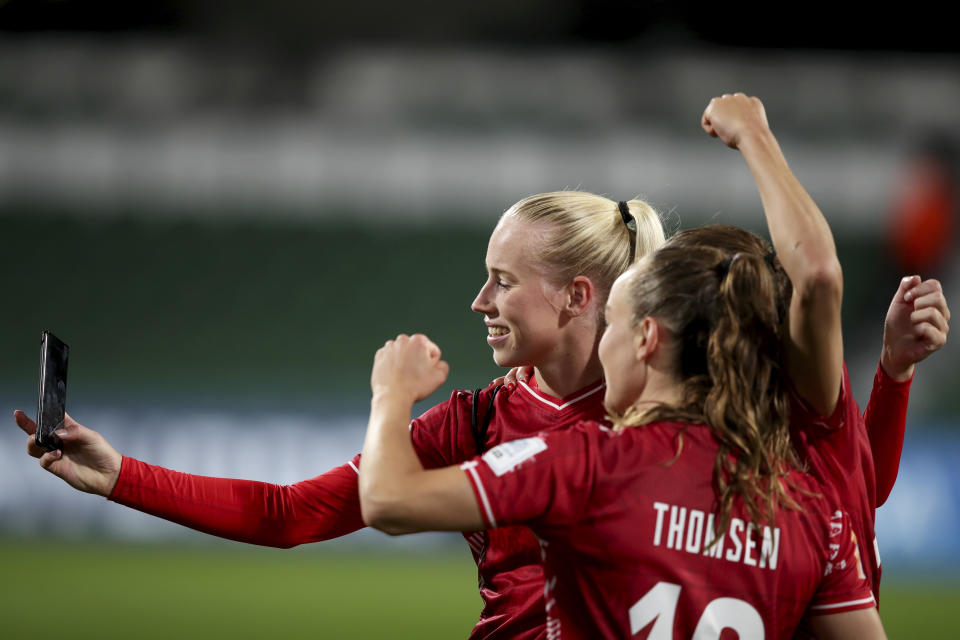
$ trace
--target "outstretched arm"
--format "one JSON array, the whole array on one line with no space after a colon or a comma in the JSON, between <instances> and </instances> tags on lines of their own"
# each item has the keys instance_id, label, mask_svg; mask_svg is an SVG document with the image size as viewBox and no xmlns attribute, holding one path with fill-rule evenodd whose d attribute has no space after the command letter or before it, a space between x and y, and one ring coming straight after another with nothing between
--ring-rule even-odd
<instances>
[{"instance_id":1,"label":"outstretched arm","mask_svg":"<svg viewBox=\"0 0 960 640\"><path fill-rule=\"evenodd\" d=\"M344 535L363 527L359 509L356 463L349 463L306 481L285 485L185 474L122 456L99 434L67 417L64 431L58 435L64 443L62 451L48 452L36 446L33 439L36 424L20 410L15 415L16 423L29 435L28 448L30 455L40 458L41 465L79 490L105 496L118 503L212 535L248 543L285 548Z\"/></svg>"},{"instance_id":2,"label":"outstretched arm","mask_svg":"<svg viewBox=\"0 0 960 640\"><path fill-rule=\"evenodd\" d=\"M428 530L474 530L483 528L484 524L470 484L463 471L456 467L424 471L411 443L408 427L413 403L425 398L444 382L450 368L440 359L440 349L423 335L402 335L384 345L376 354L371 380L372 394L370 419L363 450L364 463L361 467L359 482L360 501L364 521L369 525L393 535Z\"/></svg>"},{"instance_id":3,"label":"outstretched arm","mask_svg":"<svg viewBox=\"0 0 960 640\"><path fill-rule=\"evenodd\" d=\"M109 500L205 533L245 543L282 548L339 537L365 527L360 514L356 472L350 462L311 479L287 485L236 479L209 477L183 473L124 457L121 476Z\"/></svg>"},{"instance_id":4,"label":"outstretched arm","mask_svg":"<svg viewBox=\"0 0 960 640\"><path fill-rule=\"evenodd\" d=\"M762 103L757 99L738 93L713 99L704 112L701 124L705 131L733 148L740 150L757 184L774 247L793 285L789 316L790 340L786 355L788 376L800 395L814 410L823 415L831 415L839 395L843 360L840 310L842 297L842 274L831 231L820 210L792 172L769 126Z\"/></svg>"},{"instance_id":5,"label":"outstretched arm","mask_svg":"<svg viewBox=\"0 0 960 640\"><path fill-rule=\"evenodd\" d=\"M881 506L889 496L897 477L902 450L909 393L915 365L946 344L950 314L940 283L933 279L922 281L918 275L903 278L889 308L885 323L882 353L864 418L870 441L875 466L876 484L876 507Z\"/></svg>"}]
</instances>

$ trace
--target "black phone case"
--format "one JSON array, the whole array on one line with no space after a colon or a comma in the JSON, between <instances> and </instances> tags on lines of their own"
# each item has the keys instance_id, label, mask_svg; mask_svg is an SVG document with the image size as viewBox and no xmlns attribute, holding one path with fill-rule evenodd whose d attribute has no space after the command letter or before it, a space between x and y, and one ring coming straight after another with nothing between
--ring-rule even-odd
<instances>
[{"instance_id":1,"label":"black phone case","mask_svg":"<svg viewBox=\"0 0 960 640\"><path fill-rule=\"evenodd\" d=\"M67 370L69 347L50 332L44 330L41 341L41 357L38 402L37 425L35 440L38 445L49 450L61 449L62 443L53 432L63 424L65 416L65 409Z\"/></svg>"}]
</instances>

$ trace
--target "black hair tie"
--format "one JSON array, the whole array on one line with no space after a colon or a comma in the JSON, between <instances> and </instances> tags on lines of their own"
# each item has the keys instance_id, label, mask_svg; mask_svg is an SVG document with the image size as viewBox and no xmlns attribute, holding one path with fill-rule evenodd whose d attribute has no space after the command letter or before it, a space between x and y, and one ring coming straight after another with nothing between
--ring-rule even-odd
<instances>
[{"instance_id":1,"label":"black hair tie","mask_svg":"<svg viewBox=\"0 0 960 640\"><path fill-rule=\"evenodd\" d=\"M725 279L728 273L733 260L733 256L729 256L719 263L714 269L718 276L721 281Z\"/></svg>"},{"instance_id":2,"label":"black hair tie","mask_svg":"<svg viewBox=\"0 0 960 640\"><path fill-rule=\"evenodd\" d=\"M622 221L629 230L636 231L636 221L631 215L627 201L618 201L618 208Z\"/></svg>"},{"instance_id":3,"label":"black hair tie","mask_svg":"<svg viewBox=\"0 0 960 640\"><path fill-rule=\"evenodd\" d=\"M772 250L765 255L764 259L770 267L771 269L775 270L776 251Z\"/></svg>"}]
</instances>

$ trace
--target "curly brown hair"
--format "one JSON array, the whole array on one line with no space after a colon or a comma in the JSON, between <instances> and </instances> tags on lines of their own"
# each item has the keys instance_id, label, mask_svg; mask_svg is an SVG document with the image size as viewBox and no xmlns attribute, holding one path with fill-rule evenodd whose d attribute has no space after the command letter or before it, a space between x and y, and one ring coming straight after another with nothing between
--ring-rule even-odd
<instances>
[{"instance_id":1,"label":"curly brown hair","mask_svg":"<svg viewBox=\"0 0 960 640\"><path fill-rule=\"evenodd\" d=\"M666 420L708 425L719 444L713 473L719 508L717 539L728 527L735 498L740 497L749 516L755 521L772 523L778 507L796 509L800 506L790 497L785 477L798 462L790 440L788 391L781 366L784 325L789 297L789 280L761 238L737 227L714 225L677 234L629 271L627 284L634 323L652 315L678 340L674 356L676 374L682 385L681 401L675 405L661 404L641 410L634 408L613 417L617 429ZM677 455L682 451L682 432Z\"/></svg>"}]
</instances>

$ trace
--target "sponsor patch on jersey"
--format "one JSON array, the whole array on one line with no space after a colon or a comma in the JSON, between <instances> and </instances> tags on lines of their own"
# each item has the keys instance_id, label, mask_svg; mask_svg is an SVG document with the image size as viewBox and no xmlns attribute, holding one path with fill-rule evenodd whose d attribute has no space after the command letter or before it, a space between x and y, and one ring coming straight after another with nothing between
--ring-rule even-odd
<instances>
[{"instance_id":1,"label":"sponsor patch on jersey","mask_svg":"<svg viewBox=\"0 0 960 640\"><path fill-rule=\"evenodd\" d=\"M538 437L532 437L503 443L494 447L484 454L482 458L494 473L498 477L512 470L522 462L547 449L547 445L544 440Z\"/></svg>"}]
</instances>

